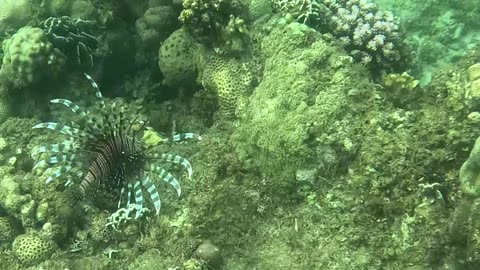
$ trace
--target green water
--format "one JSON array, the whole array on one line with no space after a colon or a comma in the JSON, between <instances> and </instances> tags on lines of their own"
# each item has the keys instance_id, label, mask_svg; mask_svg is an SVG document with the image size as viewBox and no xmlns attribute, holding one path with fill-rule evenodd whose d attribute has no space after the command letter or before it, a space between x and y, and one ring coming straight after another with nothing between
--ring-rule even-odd
<instances>
[{"instance_id":1,"label":"green water","mask_svg":"<svg viewBox=\"0 0 480 270\"><path fill-rule=\"evenodd\" d=\"M480 140L480 7L478 1L428 0L149 0L0 0L0 269L131 269L192 270L211 269L242 270L397 270L447 270L480 269Z\"/></svg>"}]
</instances>

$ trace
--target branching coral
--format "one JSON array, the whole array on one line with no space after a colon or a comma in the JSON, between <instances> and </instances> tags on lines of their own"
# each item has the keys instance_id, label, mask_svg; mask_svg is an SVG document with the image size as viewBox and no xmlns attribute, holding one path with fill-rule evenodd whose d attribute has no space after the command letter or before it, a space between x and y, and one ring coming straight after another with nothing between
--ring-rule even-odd
<instances>
[{"instance_id":1,"label":"branching coral","mask_svg":"<svg viewBox=\"0 0 480 270\"><path fill-rule=\"evenodd\" d=\"M335 38L339 40L355 61L365 64L376 74L386 72L404 72L408 67L412 60L411 52L404 41L404 34L400 26L399 20L391 12L380 10L374 2L370 0L275 0L274 2L278 9L284 12L292 14L300 22L307 23L321 32L332 34Z\"/></svg>"},{"instance_id":2,"label":"branching coral","mask_svg":"<svg viewBox=\"0 0 480 270\"><path fill-rule=\"evenodd\" d=\"M80 19L76 19L66 16L60 17L51 17L45 20L42 24L44 30L49 39L55 47L61 51L71 59L73 58L75 63L78 65L86 65L92 68L94 59L94 52L98 45L98 41L92 33L93 31L93 23L89 21Z\"/></svg>"}]
</instances>

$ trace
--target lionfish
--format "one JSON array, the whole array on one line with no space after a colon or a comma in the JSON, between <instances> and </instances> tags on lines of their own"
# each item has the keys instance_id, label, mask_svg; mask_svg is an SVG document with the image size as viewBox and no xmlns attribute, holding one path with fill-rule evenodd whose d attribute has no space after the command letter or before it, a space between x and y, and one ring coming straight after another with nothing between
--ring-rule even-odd
<instances>
[{"instance_id":1,"label":"lionfish","mask_svg":"<svg viewBox=\"0 0 480 270\"><path fill-rule=\"evenodd\" d=\"M138 117L134 119L128 119L123 107L118 108L114 101L110 107L106 105L97 83L89 75L84 74L95 90L97 102L95 106L100 115L96 115L66 99L52 99L50 103L63 105L76 115L76 121L70 126L54 122L46 122L35 125L32 129L49 129L68 136L68 139L62 142L38 147L33 150L32 157L40 157L40 161L35 164L33 169L52 167L51 175L45 180L47 184L63 175L66 179L65 187L73 183L72 178L82 179L78 187L73 189L75 203L103 188L119 192L118 209L134 207L137 219L144 210L144 193L148 194L157 214L160 212L161 204L160 196L152 179L156 176L171 185L180 197L181 191L180 183L171 173L160 166L156 165L153 161L173 162L184 167L190 179L192 174L192 166L186 158L169 153L157 154L150 154L147 145L137 136L143 131L147 130L147 121L139 121ZM171 138L161 139L161 142L178 142L187 139L202 140L199 135L192 133L175 134ZM135 130L134 126L139 124L140 128Z\"/></svg>"}]
</instances>

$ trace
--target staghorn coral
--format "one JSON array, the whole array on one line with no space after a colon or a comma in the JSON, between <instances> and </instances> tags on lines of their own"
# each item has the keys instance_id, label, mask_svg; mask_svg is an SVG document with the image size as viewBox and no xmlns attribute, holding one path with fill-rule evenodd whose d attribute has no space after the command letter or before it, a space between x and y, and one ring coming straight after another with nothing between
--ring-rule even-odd
<instances>
[{"instance_id":1,"label":"staghorn coral","mask_svg":"<svg viewBox=\"0 0 480 270\"><path fill-rule=\"evenodd\" d=\"M51 256L54 251L54 245L51 241L47 240L40 236L33 234L22 234L17 237L14 241L12 247L13 253L18 260L23 264L27 266L37 264L46 260Z\"/></svg>"}]
</instances>

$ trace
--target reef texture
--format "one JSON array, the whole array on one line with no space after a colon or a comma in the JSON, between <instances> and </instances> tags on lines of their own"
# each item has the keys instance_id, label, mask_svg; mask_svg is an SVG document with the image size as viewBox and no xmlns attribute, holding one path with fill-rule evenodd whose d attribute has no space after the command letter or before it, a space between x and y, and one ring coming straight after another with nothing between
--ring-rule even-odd
<instances>
[{"instance_id":1,"label":"reef texture","mask_svg":"<svg viewBox=\"0 0 480 270\"><path fill-rule=\"evenodd\" d=\"M416 27L396 19L414 16L382 10L370 0L281 0L275 1L259 0L160 0L142 1L44 0L17 3L30 7L28 17L15 17L16 5L0 10L0 40L2 40L0 82L0 266L7 265L13 269L175 269L179 270L232 269L369 269L480 269L480 49L473 45L442 71L435 70L426 81L425 67L412 60L404 39L416 40L403 26ZM477 2L466 0L459 10L472 9L462 19L449 1L427 0L416 14L442 14L447 26L423 27L421 33L449 41L474 40L475 34L463 36L479 24ZM192 144L177 141L190 131L201 133L202 140ZM432 57L420 40L416 48L422 64ZM407 0L395 4L420 8L420 2ZM31 132L33 126L58 132ZM440 21L440 16L425 16L425 21ZM79 200L78 189L83 189L86 200Z\"/></svg>"}]
</instances>

